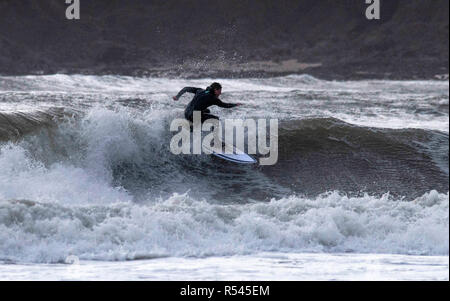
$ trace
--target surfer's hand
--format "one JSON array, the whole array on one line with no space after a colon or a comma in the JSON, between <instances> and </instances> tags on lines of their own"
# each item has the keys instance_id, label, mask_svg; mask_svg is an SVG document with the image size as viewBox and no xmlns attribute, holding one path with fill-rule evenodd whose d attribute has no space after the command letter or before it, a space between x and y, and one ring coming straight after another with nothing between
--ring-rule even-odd
<instances>
[{"instance_id":1,"label":"surfer's hand","mask_svg":"<svg viewBox=\"0 0 450 301\"><path fill-rule=\"evenodd\" d=\"M173 100L176 101L179 99L175 96L173 96Z\"/></svg>"}]
</instances>

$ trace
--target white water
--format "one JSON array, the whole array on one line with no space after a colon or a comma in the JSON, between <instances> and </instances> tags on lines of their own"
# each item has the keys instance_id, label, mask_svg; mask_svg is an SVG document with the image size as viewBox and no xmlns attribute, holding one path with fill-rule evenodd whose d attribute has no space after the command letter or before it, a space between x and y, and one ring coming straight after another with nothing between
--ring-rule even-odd
<instances>
[{"instance_id":1,"label":"white water","mask_svg":"<svg viewBox=\"0 0 450 301\"><path fill-rule=\"evenodd\" d=\"M338 118L348 122L360 125L390 128L420 128L438 130L448 133L449 123L448 113L449 95L449 81L386 81L378 80L337 82L320 80L307 75L294 75L265 79L201 79L193 80L162 78L136 78L125 76L105 76L63 75L9 77L0 77L0 92L6 99L21 98L18 102L3 104L1 110L17 110L34 108L37 100L41 107L47 105L69 107L75 105L66 101L68 95L76 99L76 105L112 104L113 100L127 99L131 96L141 101L146 98L152 98L151 109L165 109L184 108L189 98L185 96L176 104L170 99L184 86L206 87L213 81L221 81L223 88L222 100L231 102L236 101L246 104L237 111L222 111L226 117L259 116L270 118L292 119L322 116ZM447 107L446 112L442 110L443 105ZM52 96L52 101L48 102L49 96ZM22 97L31 95L37 97Z\"/></svg>"},{"instance_id":2,"label":"white water","mask_svg":"<svg viewBox=\"0 0 450 301\"><path fill-rule=\"evenodd\" d=\"M47 203L8 201L0 201L0 249L1 259L13 262L64 262L68 256L74 255L83 260L122 260L174 256L190 257L221 256L273 251L290 253L307 252L329 252L380 253L431 255L448 255L449 242L448 211L449 196L434 191L412 202L390 200L387 195L381 198L370 197L350 198L334 193L313 199L291 197L266 203L258 203L242 205L220 205L192 199L185 195L175 195L169 199L146 205L123 203L104 205L75 206Z\"/></svg>"}]
</instances>

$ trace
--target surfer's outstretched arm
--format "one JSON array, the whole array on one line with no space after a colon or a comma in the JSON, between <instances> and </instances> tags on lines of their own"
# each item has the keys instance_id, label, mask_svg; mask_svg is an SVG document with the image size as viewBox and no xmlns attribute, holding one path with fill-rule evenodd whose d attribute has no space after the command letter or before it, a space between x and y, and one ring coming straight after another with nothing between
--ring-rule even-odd
<instances>
[{"instance_id":1,"label":"surfer's outstretched arm","mask_svg":"<svg viewBox=\"0 0 450 301\"><path fill-rule=\"evenodd\" d=\"M225 103L221 101L221 100L217 98L215 102L215 106L216 105L223 108L230 108L235 107L241 105L240 103Z\"/></svg>"},{"instance_id":2,"label":"surfer's outstretched arm","mask_svg":"<svg viewBox=\"0 0 450 301\"><path fill-rule=\"evenodd\" d=\"M196 94L199 90L203 90L201 88L191 87L186 87L181 90L180 91L177 95L173 97L173 100L178 100L184 93L188 92Z\"/></svg>"}]
</instances>

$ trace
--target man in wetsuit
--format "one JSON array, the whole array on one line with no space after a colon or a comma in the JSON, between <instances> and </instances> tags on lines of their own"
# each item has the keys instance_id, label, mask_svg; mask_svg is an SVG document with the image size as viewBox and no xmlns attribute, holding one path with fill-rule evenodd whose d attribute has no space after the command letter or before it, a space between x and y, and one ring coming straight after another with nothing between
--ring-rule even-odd
<instances>
[{"instance_id":1,"label":"man in wetsuit","mask_svg":"<svg viewBox=\"0 0 450 301\"><path fill-rule=\"evenodd\" d=\"M177 95L172 98L176 101L186 92L194 93L196 95L194 97L188 105L185 110L185 118L193 123L193 111L201 111L201 123L208 119L219 119L217 116L210 114L208 107L214 105L225 108L231 108L242 104L238 103L233 104L222 102L218 97L220 96L222 87L219 83L213 83L208 87L204 90L200 88L190 87L186 87L181 90Z\"/></svg>"}]
</instances>

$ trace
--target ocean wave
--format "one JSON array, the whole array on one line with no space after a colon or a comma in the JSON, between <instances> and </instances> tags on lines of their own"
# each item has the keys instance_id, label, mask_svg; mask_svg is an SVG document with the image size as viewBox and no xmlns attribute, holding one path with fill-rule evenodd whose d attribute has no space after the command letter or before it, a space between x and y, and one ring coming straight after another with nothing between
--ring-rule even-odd
<instances>
[{"instance_id":1,"label":"ocean wave","mask_svg":"<svg viewBox=\"0 0 450 301\"><path fill-rule=\"evenodd\" d=\"M334 252L387 253L433 255L448 255L449 248L449 195L431 191L411 202L395 199L387 193L381 197L366 196L358 197L349 197L338 192L325 193L313 199L296 196L292 196L264 203L251 203L243 205L228 205L212 204L204 200L193 199L188 194L175 194L168 198L143 205L120 203L105 205L73 206L51 203L42 203L29 200L0 200L0 260L12 262L44 262L49 263L64 262L70 255L86 260L126 260L172 256L221 256L271 251L284 252Z\"/></svg>"},{"instance_id":2,"label":"ocean wave","mask_svg":"<svg viewBox=\"0 0 450 301\"><path fill-rule=\"evenodd\" d=\"M213 79L186 80L107 76L55 75L40 77L1 77L0 156L0 260L15 262L66 262L67 258L110 260L142 259L163 256L197 256L247 254L270 251L281 252L351 252L448 255L448 131L443 130L448 121L448 83L424 81L398 82L374 81L350 82L328 82L306 76L288 76L279 78L227 80L223 82L228 90L223 101L246 98L246 106L239 110L222 111L221 117L275 118L279 119L278 144L278 162L273 166L239 165L208 155L173 155L168 146L174 133L168 131L171 120L183 116L184 104L171 102L169 96L185 85L206 86Z\"/></svg>"},{"instance_id":3,"label":"ocean wave","mask_svg":"<svg viewBox=\"0 0 450 301\"><path fill-rule=\"evenodd\" d=\"M138 112L124 108L115 110L103 108L93 108L85 114L73 117L65 117L52 126L43 128L37 123L35 131L16 141L5 142L0 148L0 166L3 170L3 180L0 185L6 187L0 191L6 199L21 198L35 199L37 191L44 191L44 187L48 187L47 198L52 198L58 185L57 177L62 182L72 183L74 173L83 174L78 178L95 183L88 177L93 177L115 187L120 187L129 192L135 199L146 199L151 195L155 197L192 190L195 197L206 197L224 201L228 198L267 200L273 197L281 197L287 194L298 193L311 197L326 191L336 190L357 195L365 192L380 195L388 191L393 195L413 199L433 189L443 193L448 192L448 134L437 131L418 129L385 129L357 126L332 118L316 118L281 122L279 132L279 157L276 165L256 167L235 165L210 156L175 155L170 152L170 140L173 134L169 130L170 121L179 113L160 110ZM7 189L14 186L42 187L38 189ZM28 164L29 169L19 172L22 164ZM223 190L229 190L231 194L224 195ZM52 179L56 182L55 187L50 184Z\"/></svg>"},{"instance_id":4,"label":"ocean wave","mask_svg":"<svg viewBox=\"0 0 450 301\"><path fill-rule=\"evenodd\" d=\"M319 193L326 190L383 192L388 191L397 196L417 197L430 189L437 189L442 192L448 191L448 134L437 131L418 129L388 129L358 126L350 124L334 118L315 118L309 119L285 122L280 126L279 135L279 159L277 164L263 168L264 173L283 185L290 185L298 192ZM431 182L436 186L430 187Z\"/></svg>"},{"instance_id":5,"label":"ocean wave","mask_svg":"<svg viewBox=\"0 0 450 301\"><path fill-rule=\"evenodd\" d=\"M5 140L10 140L20 138L24 135L32 132L43 127L54 125L57 121L67 114L64 108L58 107L52 107L45 109L37 110L0 112L0 141Z\"/></svg>"}]
</instances>

